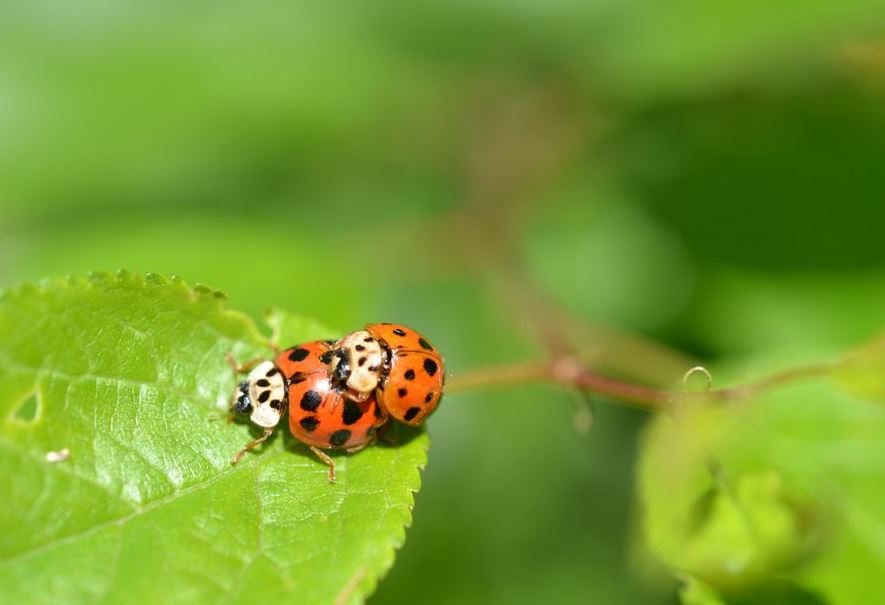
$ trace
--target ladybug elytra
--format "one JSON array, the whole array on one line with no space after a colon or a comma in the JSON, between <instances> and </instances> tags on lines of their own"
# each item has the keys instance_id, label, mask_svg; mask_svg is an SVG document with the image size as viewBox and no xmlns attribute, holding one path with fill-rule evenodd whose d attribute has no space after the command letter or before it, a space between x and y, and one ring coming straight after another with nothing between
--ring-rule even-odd
<instances>
[{"instance_id":1,"label":"ladybug elytra","mask_svg":"<svg viewBox=\"0 0 885 605\"><path fill-rule=\"evenodd\" d=\"M244 454L268 439L288 409L290 431L295 438L304 443L329 467L329 481L335 481L335 465L324 449L340 449L352 453L374 443L379 429L391 418L412 426L419 426L435 410L442 396L445 372L442 358L433 346L419 333L397 324L369 324L365 329L352 332L337 341L314 341L294 346L278 354L273 361L256 360L242 367L228 357L237 372L244 372L254 363L246 379L238 384L231 407L232 412L248 416L251 422L264 429L263 435L247 444L234 457L231 464L236 464Z\"/></svg>"}]
</instances>

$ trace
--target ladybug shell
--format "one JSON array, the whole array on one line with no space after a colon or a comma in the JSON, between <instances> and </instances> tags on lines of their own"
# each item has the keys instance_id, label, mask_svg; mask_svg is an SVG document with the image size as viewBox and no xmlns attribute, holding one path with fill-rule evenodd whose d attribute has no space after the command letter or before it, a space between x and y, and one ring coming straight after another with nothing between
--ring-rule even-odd
<instances>
[{"instance_id":1,"label":"ladybug shell","mask_svg":"<svg viewBox=\"0 0 885 605\"><path fill-rule=\"evenodd\" d=\"M300 344L281 352L274 361L276 367L280 369L284 377L290 381L298 377L320 372L328 373L328 367L332 357L332 344L326 341L313 341L306 343Z\"/></svg>"},{"instance_id":2,"label":"ladybug shell","mask_svg":"<svg viewBox=\"0 0 885 605\"><path fill-rule=\"evenodd\" d=\"M391 353L389 370L383 383L377 391L378 402L391 416L400 421L413 426L420 425L436 408L442 396L444 386L445 370L442 358L430 342L419 333L401 325L384 323L365 326L368 332L387 345Z\"/></svg>"},{"instance_id":3,"label":"ladybug shell","mask_svg":"<svg viewBox=\"0 0 885 605\"><path fill-rule=\"evenodd\" d=\"M303 443L320 448L350 449L366 445L374 441L376 428L384 423L385 417L373 396L360 404L346 399L340 389L332 387L329 375L330 344L324 341L316 341L292 347L278 356L276 362L288 379L289 427L294 437Z\"/></svg>"}]
</instances>

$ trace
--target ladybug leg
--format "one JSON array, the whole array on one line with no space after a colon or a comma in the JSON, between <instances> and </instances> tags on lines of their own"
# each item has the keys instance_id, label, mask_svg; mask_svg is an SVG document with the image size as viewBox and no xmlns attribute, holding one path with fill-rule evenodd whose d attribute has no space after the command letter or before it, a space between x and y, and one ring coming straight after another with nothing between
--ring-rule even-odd
<instances>
[{"instance_id":1,"label":"ladybug leg","mask_svg":"<svg viewBox=\"0 0 885 605\"><path fill-rule=\"evenodd\" d=\"M317 457L324 463L329 467L328 474L328 478L329 482L334 483L336 482L335 471L335 464L332 458L328 456L325 452L311 445L310 448Z\"/></svg>"},{"instance_id":2,"label":"ladybug leg","mask_svg":"<svg viewBox=\"0 0 885 605\"><path fill-rule=\"evenodd\" d=\"M273 428L265 428L264 433L262 436L248 443L240 449L231 461L231 465L236 465L241 460L245 453L264 443L273 433Z\"/></svg>"},{"instance_id":3,"label":"ladybug leg","mask_svg":"<svg viewBox=\"0 0 885 605\"><path fill-rule=\"evenodd\" d=\"M231 409L229 409L228 412L224 413L217 411L210 412L207 417L210 422L215 422L220 420L225 419L230 423L233 421L233 417Z\"/></svg>"},{"instance_id":4,"label":"ladybug leg","mask_svg":"<svg viewBox=\"0 0 885 605\"><path fill-rule=\"evenodd\" d=\"M241 364L235 360L235 359L229 351L226 355L226 360L233 370L235 375L249 372L252 369L262 361L260 357L251 359L248 361Z\"/></svg>"}]
</instances>

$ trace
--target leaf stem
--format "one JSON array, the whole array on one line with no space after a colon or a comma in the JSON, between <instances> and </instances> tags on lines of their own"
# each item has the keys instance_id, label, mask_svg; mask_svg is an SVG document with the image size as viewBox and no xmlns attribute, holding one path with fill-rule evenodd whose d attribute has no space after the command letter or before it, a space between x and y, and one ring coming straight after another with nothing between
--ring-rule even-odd
<instances>
[{"instance_id":1,"label":"leaf stem","mask_svg":"<svg viewBox=\"0 0 885 605\"><path fill-rule=\"evenodd\" d=\"M446 392L462 392L499 386L533 383L554 383L604 397L613 401L651 410L660 409L677 400L700 400L716 402L736 401L750 397L771 388L801 379L824 375L836 367L838 363L826 362L803 365L777 372L758 380L726 388L697 391L671 390L659 389L628 382L602 374L586 367L573 356L564 355L547 362L532 362L483 368L462 373L452 377L447 382Z\"/></svg>"}]
</instances>

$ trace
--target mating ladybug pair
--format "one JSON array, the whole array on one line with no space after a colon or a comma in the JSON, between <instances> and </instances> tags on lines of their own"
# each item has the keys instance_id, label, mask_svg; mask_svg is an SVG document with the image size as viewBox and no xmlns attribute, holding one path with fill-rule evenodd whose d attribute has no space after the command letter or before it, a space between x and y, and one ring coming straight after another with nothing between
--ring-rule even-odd
<instances>
[{"instance_id":1,"label":"mating ladybug pair","mask_svg":"<svg viewBox=\"0 0 885 605\"><path fill-rule=\"evenodd\" d=\"M335 481L335 464L322 449L343 449L350 454L376 442L378 429L390 418L417 427L434 411L442 396L445 375L443 361L436 349L420 333L397 324L381 323L369 325L336 341L314 341L294 346L280 353L273 361L254 360L241 366L228 357L237 372L249 372L247 379L238 384L231 406L233 412L249 416L251 422L264 429L263 435L245 445L231 461L235 465L244 454L269 439L288 407L290 430L294 437L307 445L329 468L329 481Z\"/></svg>"}]
</instances>

